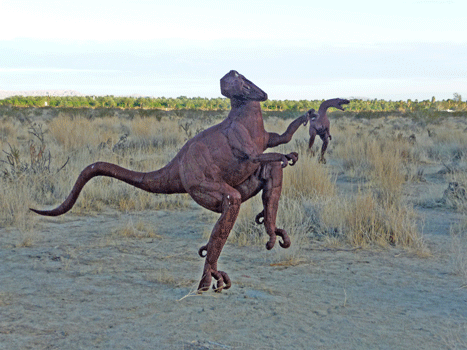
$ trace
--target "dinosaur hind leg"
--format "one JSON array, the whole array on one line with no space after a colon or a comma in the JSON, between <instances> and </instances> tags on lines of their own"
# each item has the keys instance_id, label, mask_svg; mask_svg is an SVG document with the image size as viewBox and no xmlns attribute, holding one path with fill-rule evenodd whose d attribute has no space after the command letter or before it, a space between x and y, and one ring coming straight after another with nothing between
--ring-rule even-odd
<instances>
[{"instance_id":1,"label":"dinosaur hind leg","mask_svg":"<svg viewBox=\"0 0 467 350\"><path fill-rule=\"evenodd\" d=\"M326 164L326 160L324 156L325 153L329 143L330 135L328 137L328 134L326 134L322 136L321 137L323 143L322 144L321 153L319 159L318 158L319 163Z\"/></svg>"},{"instance_id":2,"label":"dinosaur hind leg","mask_svg":"<svg viewBox=\"0 0 467 350\"><path fill-rule=\"evenodd\" d=\"M224 183L222 191L213 193L203 191L202 195L202 199L204 206L216 212L219 206L221 210L221 215L213 229L209 240L207 244L199 249L199 255L206 258L202 277L198 287L198 291L205 291L209 289L213 277L218 281L214 289L218 292L230 288L231 284L230 279L226 273L222 271L218 271L217 266L218 259L237 218L240 208L241 200L241 196L239 192ZM200 198L197 193L191 192L190 195L200 204Z\"/></svg>"},{"instance_id":3,"label":"dinosaur hind leg","mask_svg":"<svg viewBox=\"0 0 467 350\"><path fill-rule=\"evenodd\" d=\"M180 166L180 174L182 182L187 191L194 200L200 205L207 209L221 214L213 229L208 243L198 251L200 255L206 259L204 265L202 277L198 287L198 291L205 291L209 289L213 277L218 281L214 289L219 292L223 289L228 289L231 284L228 275L222 271L218 271L217 266L218 259L237 218L240 209L241 201L241 194L237 190L225 183L220 174L220 169L216 166L208 149L203 143L192 143L182 159Z\"/></svg>"},{"instance_id":4,"label":"dinosaur hind leg","mask_svg":"<svg viewBox=\"0 0 467 350\"><path fill-rule=\"evenodd\" d=\"M310 132L309 133L310 135L309 144L308 146L311 156L314 156L315 154L313 147L316 135L317 135L316 130L312 128L310 128Z\"/></svg>"},{"instance_id":5,"label":"dinosaur hind leg","mask_svg":"<svg viewBox=\"0 0 467 350\"><path fill-rule=\"evenodd\" d=\"M276 227L276 221L279 201L281 193L282 185L283 170L280 163L272 163L265 165L263 175L266 181L262 193L262 198L264 210L264 224L266 231L270 238L265 247L269 250L273 248L275 244L276 236L283 238L279 243L282 248L286 248L290 247L291 243L290 239L286 231Z\"/></svg>"}]
</instances>

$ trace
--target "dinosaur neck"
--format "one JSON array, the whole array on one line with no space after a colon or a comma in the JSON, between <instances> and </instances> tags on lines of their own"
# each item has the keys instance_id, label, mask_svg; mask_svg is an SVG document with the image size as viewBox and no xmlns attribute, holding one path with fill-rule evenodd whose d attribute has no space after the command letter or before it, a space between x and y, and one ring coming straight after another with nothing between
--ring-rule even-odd
<instances>
[{"instance_id":1,"label":"dinosaur neck","mask_svg":"<svg viewBox=\"0 0 467 350\"><path fill-rule=\"evenodd\" d=\"M325 118L327 114L327 110L330 106L324 101L320 106L318 111L319 119Z\"/></svg>"},{"instance_id":2,"label":"dinosaur neck","mask_svg":"<svg viewBox=\"0 0 467 350\"><path fill-rule=\"evenodd\" d=\"M250 123L254 120L260 121L262 125L263 121L260 102L256 101L235 99L233 97L231 100L231 110L229 114L228 118L239 122L243 122L248 120L248 123Z\"/></svg>"},{"instance_id":3,"label":"dinosaur neck","mask_svg":"<svg viewBox=\"0 0 467 350\"><path fill-rule=\"evenodd\" d=\"M235 98L230 98L231 104L231 109L234 110L242 110L246 108L252 110L256 109L261 110L261 107L260 102L256 101L239 99Z\"/></svg>"},{"instance_id":4,"label":"dinosaur neck","mask_svg":"<svg viewBox=\"0 0 467 350\"><path fill-rule=\"evenodd\" d=\"M257 146L261 148L265 147L267 141L265 138L266 132L264 126L264 122L261 110L260 102L256 101L231 99L231 110L228 116L224 122L224 125L230 125L233 123L242 125L248 132L250 138L260 146Z\"/></svg>"}]
</instances>

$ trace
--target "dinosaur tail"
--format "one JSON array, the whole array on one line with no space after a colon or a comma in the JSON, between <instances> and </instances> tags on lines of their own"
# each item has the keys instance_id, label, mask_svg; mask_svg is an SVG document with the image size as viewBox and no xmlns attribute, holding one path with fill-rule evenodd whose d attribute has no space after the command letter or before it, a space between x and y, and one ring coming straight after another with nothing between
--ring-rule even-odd
<instances>
[{"instance_id":1,"label":"dinosaur tail","mask_svg":"<svg viewBox=\"0 0 467 350\"><path fill-rule=\"evenodd\" d=\"M131 185L146 191L156 193L180 193L184 192L177 180L170 176L170 169L166 167L154 172L147 173L143 172L138 172L126 169L114 164L103 162L97 162L85 168L79 176L70 194L61 205L51 210L39 210L31 208L29 209L38 214L48 216L58 216L67 212L72 208L85 184L94 177L99 176L105 176L117 179L125 182Z\"/></svg>"}]
</instances>

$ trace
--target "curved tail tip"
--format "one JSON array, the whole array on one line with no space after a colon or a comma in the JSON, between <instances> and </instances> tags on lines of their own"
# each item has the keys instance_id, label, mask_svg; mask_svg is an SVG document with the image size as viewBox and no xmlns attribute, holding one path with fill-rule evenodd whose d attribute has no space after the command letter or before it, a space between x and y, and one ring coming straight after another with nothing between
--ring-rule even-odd
<instances>
[{"instance_id":1,"label":"curved tail tip","mask_svg":"<svg viewBox=\"0 0 467 350\"><path fill-rule=\"evenodd\" d=\"M43 211L31 208L28 209L35 213L42 215L43 215Z\"/></svg>"},{"instance_id":2,"label":"curved tail tip","mask_svg":"<svg viewBox=\"0 0 467 350\"><path fill-rule=\"evenodd\" d=\"M55 216L60 215L53 212L55 211L51 210L39 210L31 208L28 209L40 215L49 216Z\"/></svg>"}]
</instances>

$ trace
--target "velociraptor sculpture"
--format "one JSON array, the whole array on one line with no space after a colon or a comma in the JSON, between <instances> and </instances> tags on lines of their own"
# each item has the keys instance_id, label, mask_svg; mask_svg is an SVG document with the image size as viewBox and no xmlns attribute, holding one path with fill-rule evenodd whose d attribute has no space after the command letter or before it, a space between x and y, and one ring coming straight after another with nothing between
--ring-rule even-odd
<instances>
[{"instance_id":1,"label":"velociraptor sculpture","mask_svg":"<svg viewBox=\"0 0 467 350\"><path fill-rule=\"evenodd\" d=\"M318 116L315 118L310 120L309 131L310 138L309 143L309 148L313 155L312 147L314 143L316 135L319 135L322 141L322 146L321 153L319 157L319 163L326 163L326 159L324 158L324 154L327 148L329 142L332 138L330 134L330 124L329 120L327 116L327 108L333 107L344 111L344 108L340 105L344 104L348 104L351 102L349 100L336 98L337 99L330 99L323 102L321 104L318 111Z\"/></svg>"},{"instance_id":2,"label":"velociraptor sculpture","mask_svg":"<svg viewBox=\"0 0 467 350\"><path fill-rule=\"evenodd\" d=\"M273 248L277 236L282 237L281 247L288 248L291 243L286 231L276 227L276 217L282 185L282 168L297 161L299 154L262 153L268 148L289 142L297 129L315 115L312 109L291 123L284 134L268 133L264 128L260 102L267 100L267 94L236 71L231 71L221 79L221 93L231 100L231 110L227 118L220 123L205 130L186 142L178 154L164 168L151 172L135 172L110 163L98 162L88 166L80 174L70 194L61 205L51 210L31 210L41 215L56 216L64 214L72 208L85 184L94 176L106 176L118 179L143 190L155 193L188 193L200 206L221 214L213 229L208 243L199 249L199 255L206 258L202 277L198 287L199 292L209 290L213 276L218 281L215 290L220 292L223 288L227 289L232 285L227 273L218 270L217 263L219 256L239 213L240 204L262 191L262 198L264 209L261 214L269 240L265 246L268 250Z\"/></svg>"}]
</instances>

